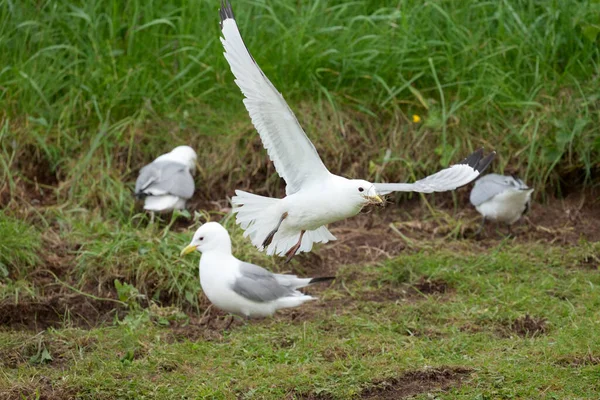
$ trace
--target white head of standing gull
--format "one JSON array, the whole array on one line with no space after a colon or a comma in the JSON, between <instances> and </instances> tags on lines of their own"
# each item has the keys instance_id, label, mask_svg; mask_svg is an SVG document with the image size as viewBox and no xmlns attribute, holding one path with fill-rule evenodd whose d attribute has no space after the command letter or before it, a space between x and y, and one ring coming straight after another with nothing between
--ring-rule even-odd
<instances>
[{"instance_id":1,"label":"white head of standing gull","mask_svg":"<svg viewBox=\"0 0 600 400\"><path fill-rule=\"evenodd\" d=\"M311 278L299 278L294 275L274 274L259 266L244 262L233 256L230 236L226 229L216 222L208 222L200 227L194 235L190 244L182 250L181 256L199 250L202 254L199 267L200 271L200 282L204 293L215 306L230 313L249 318L271 316L279 309L299 306L305 302L316 298L299 292L297 289L319 282L333 280L335 277Z\"/></svg>"},{"instance_id":2,"label":"white head of standing gull","mask_svg":"<svg viewBox=\"0 0 600 400\"><path fill-rule=\"evenodd\" d=\"M531 195L534 189L527 186L521 179L511 176L505 176L497 174L487 174L477 180L470 194L470 201L483 217L480 227L476 233L476 235L480 233L483 228L486 219L506 223L510 234L512 224L519 220L529 209L531 200Z\"/></svg>"},{"instance_id":3,"label":"white head of standing gull","mask_svg":"<svg viewBox=\"0 0 600 400\"><path fill-rule=\"evenodd\" d=\"M314 243L325 243L336 238L327 230L326 225L358 214L365 205L382 203L380 196L396 191L409 191L427 193L453 190L472 181L488 166L494 157L494 152L483 158L483 151L479 150L467 157L464 161L414 183L373 183L363 180L348 179L330 173L321 160L314 146L308 138L282 96L264 74L247 49L239 32L230 3L222 2L220 12L222 36L221 41L225 50L224 54L239 87L245 97L243 102L277 172L286 181L286 197L282 199L264 197L237 190L232 200L237 221L256 247L267 250L267 254L287 255L287 262L297 253L310 251Z\"/></svg>"},{"instance_id":4,"label":"white head of standing gull","mask_svg":"<svg viewBox=\"0 0 600 400\"><path fill-rule=\"evenodd\" d=\"M195 189L193 175L195 171L197 154L190 146L178 146L170 152L159 156L151 163L142 168L136 181L135 196L140 199L144 199L144 210L156 212L167 212L176 209L184 209L186 201L192 197Z\"/></svg>"}]
</instances>

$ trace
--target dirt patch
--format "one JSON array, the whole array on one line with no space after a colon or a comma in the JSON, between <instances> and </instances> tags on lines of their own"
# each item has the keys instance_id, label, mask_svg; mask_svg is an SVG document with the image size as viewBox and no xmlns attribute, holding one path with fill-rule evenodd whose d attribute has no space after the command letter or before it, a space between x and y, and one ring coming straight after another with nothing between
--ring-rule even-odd
<instances>
[{"instance_id":1,"label":"dirt patch","mask_svg":"<svg viewBox=\"0 0 600 400\"><path fill-rule=\"evenodd\" d=\"M30 381L32 382L15 384L13 387L6 390L0 390L0 400L28 399L49 400L69 400L76 399L78 391L73 388L67 388L45 376L39 376Z\"/></svg>"},{"instance_id":2,"label":"dirt patch","mask_svg":"<svg viewBox=\"0 0 600 400\"><path fill-rule=\"evenodd\" d=\"M412 285L412 288L420 293L425 294L443 294L448 292L452 289L449 283L441 279L434 279L427 277L421 277L417 282Z\"/></svg>"},{"instance_id":3,"label":"dirt patch","mask_svg":"<svg viewBox=\"0 0 600 400\"><path fill-rule=\"evenodd\" d=\"M373 382L372 386L363 390L360 395L360 399L405 399L419 394L446 391L461 384L472 372L470 369L459 367L441 367L416 371L409 371L396 378L389 379Z\"/></svg>"},{"instance_id":4,"label":"dirt patch","mask_svg":"<svg viewBox=\"0 0 600 400\"><path fill-rule=\"evenodd\" d=\"M522 337L536 337L544 334L548 332L547 319L545 318L532 317L528 314L518 318L513 321L505 322L499 334L504 337L509 337L513 334L516 334Z\"/></svg>"},{"instance_id":5,"label":"dirt patch","mask_svg":"<svg viewBox=\"0 0 600 400\"><path fill-rule=\"evenodd\" d=\"M600 364L600 356L594 355L589 353L583 356L572 356L563 358L557 361L557 364L563 366L577 367L594 366Z\"/></svg>"},{"instance_id":6,"label":"dirt patch","mask_svg":"<svg viewBox=\"0 0 600 400\"><path fill-rule=\"evenodd\" d=\"M167 342L175 342L190 341L194 342L201 341L219 341L223 340L223 332L233 330L242 326L246 323L243 319L224 312L215 307L209 306L201 316L190 316L187 320L178 322L173 320L170 324L169 331L166 336Z\"/></svg>"},{"instance_id":7,"label":"dirt patch","mask_svg":"<svg viewBox=\"0 0 600 400\"><path fill-rule=\"evenodd\" d=\"M115 316L121 317L125 315L125 308L115 302L104 300L96 300L80 294L57 294L35 301L24 301L16 304L7 302L0 303L0 327L6 327L12 329L21 329L37 331L45 330L50 327L72 326L81 328L89 329L101 324L113 321Z\"/></svg>"}]
</instances>

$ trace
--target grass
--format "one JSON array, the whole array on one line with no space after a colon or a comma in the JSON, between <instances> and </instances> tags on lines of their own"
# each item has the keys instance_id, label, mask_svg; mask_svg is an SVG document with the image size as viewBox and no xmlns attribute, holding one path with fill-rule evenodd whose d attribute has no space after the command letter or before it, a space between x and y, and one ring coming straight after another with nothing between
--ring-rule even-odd
<instances>
[{"instance_id":1,"label":"grass","mask_svg":"<svg viewBox=\"0 0 600 400\"><path fill-rule=\"evenodd\" d=\"M499 152L496 170L517 171L536 188L558 192L565 176L577 176L580 183L592 184L600 151L597 102L598 50L596 32L600 10L597 1L496 1L390 2L385 5L367 0L351 2L239 2L234 5L240 28L253 55L300 116L300 120L334 173L393 180L410 179L455 161L481 145ZM8 51L1 52L0 101L3 111L2 149L4 165L25 178L32 178L20 159L31 156L61 182L58 197L85 207L109 206L130 210L129 185L140 165L177 144L190 142L201 154L201 178L213 199L232 194L230 185L269 176L264 192L273 193L282 190L272 168L264 168L264 154L257 158L252 145L256 138L220 47L216 2L119 1L115 0L72 2L3 1L0 11L0 39ZM423 116L423 124L409 123L412 113ZM384 165L385 149L391 148L391 159ZM94 190L104 190L109 194L99 199Z\"/></svg>"},{"instance_id":2,"label":"grass","mask_svg":"<svg viewBox=\"0 0 600 400\"><path fill-rule=\"evenodd\" d=\"M460 193L453 197L454 214L435 213L435 198L428 204L425 225L434 219L445 241L430 241L416 235L412 216L396 214L385 239L408 247L399 258L376 264L349 265L342 253L330 267L331 250L358 251L370 243L337 243L287 266L252 249L227 212L227 200L236 188L279 197L284 189L251 124L221 50L216 1L130 0L31 1L0 0L0 267L0 397L61 398L215 397L219 398L352 397L385 381L407 382L405 373L430 367L469 368L462 382L439 394L439 398L587 398L597 393L598 347L593 340L597 317L597 270L582 268L598 262L598 244L581 241L572 247L559 244L566 226L551 240L536 240L520 245L510 240L481 249L478 243L456 244L471 222L455 215L466 203ZM495 172L517 173L536 189L536 200L549 202L576 190L597 188L600 154L598 93L600 4L595 0L414 1L234 1L237 23L255 60L284 95L332 173L378 181L414 180L456 161L480 146L498 151ZM336 285L319 293L323 302L264 321L223 330L223 319L202 320L208 304L199 287L196 258L180 259L177 252L191 239L191 231L208 219L222 221L232 234L238 257L276 270L321 275L320 264L339 274ZM169 216L152 225L131 194L138 169L158 155L184 143L192 145L199 153L197 189L189 214ZM449 289L436 295L418 288L424 278ZM30 332L6 321L21 316L34 320ZM527 337L514 333L530 322L545 326ZM567 216L575 221L581 208L574 207Z\"/></svg>"},{"instance_id":3,"label":"grass","mask_svg":"<svg viewBox=\"0 0 600 400\"><path fill-rule=\"evenodd\" d=\"M506 243L483 252L457 254L449 250L411 254L373 266L346 266L339 271L337 284L319 294L325 307L314 304L304 309L304 317L291 321L293 313L283 312L277 319L236 325L230 330L203 328L204 339L188 340L180 336L182 321L160 319L161 308L138 310L115 325L88 331L74 328L52 329L39 334L5 330L0 333L0 347L6 367L0 378L0 393L32 393L36 387L44 389L43 379L50 381L54 392L76 394L83 399L158 397L277 398L310 394L342 399L356 396L379 380L400 376L403 372L431 367L468 367L467 384L439 393L437 398L592 398L598 390L596 361L600 349L594 340L600 304L593 288L600 285L598 271L577 267L582 258L599 250L597 244L585 244L568 252L558 247ZM447 285L445 293L422 293L410 289L424 276ZM530 331L511 330L512 322L528 314L541 324ZM51 359L40 360L44 348ZM430 398L424 392L417 398Z\"/></svg>"}]
</instances>

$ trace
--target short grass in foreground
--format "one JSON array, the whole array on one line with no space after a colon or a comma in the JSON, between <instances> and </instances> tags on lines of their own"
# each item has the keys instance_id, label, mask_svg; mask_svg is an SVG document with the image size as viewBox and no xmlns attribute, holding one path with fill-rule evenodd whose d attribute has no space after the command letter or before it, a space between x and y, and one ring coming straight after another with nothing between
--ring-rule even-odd
<instances>
[{"instance_id":1,"label":"short grass in foreground","mask_svg":"<svg viewBox=\"0 0 600 400\"><path fill-rule=\"evenodd\" d=\"M600 324L599 267L589 268L586 262L591 254L598 254L598 244L583 243L571 249L536 244L518 245L518 241L509 241L481 253L428 250L370 266L344 266L338 273L338 281L330 288L318 290L321 301L307 307L282 313L277 318L245 324L237 323L230 329L198 327L192 340L186 338L185 317L177 312L157 308L133 311L116 325L88 330L65 328L38 333L0 331L0 359L4 365L0 377L0 398L24 394L30 398L53 392L85 399L160 397L195 398L207 396L218 398L344 398L366 396L371 387L410 371L441 367L463 371L462 385L452 386L437 394L438 398L524 398L594 398L600 389L598 378L600 343L596 339ZM424 392L416 398L430 398Z\"/></svg>"}]
</instances>

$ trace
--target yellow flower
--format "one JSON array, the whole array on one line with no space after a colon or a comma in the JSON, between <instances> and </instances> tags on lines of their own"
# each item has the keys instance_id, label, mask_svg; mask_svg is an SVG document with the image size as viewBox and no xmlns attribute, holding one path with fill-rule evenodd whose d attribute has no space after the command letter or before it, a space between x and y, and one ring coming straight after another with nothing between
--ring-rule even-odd
<instances>
[{"instance_id":1,"label":"yellow flower","mask_svg":"<svg viewBox=\"0 0 600 400\"><path fill-rule=\"evenodd\" d=\"M413 116L412 114L412 119L413 123L417 123L421 122L421 117L419 115L415 114Z\"/></svg>"}]
</instances>

